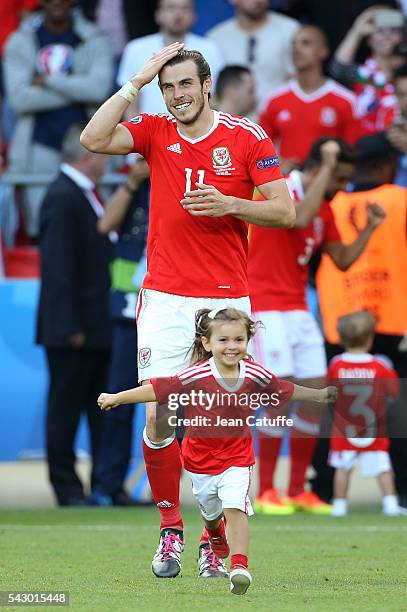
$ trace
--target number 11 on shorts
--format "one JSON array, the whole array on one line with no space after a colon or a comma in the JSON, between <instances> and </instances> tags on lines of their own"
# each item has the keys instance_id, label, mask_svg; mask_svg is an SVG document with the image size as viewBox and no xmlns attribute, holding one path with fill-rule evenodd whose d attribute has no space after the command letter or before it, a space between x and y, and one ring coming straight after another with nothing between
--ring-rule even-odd
<instances>
[{"instance_id":1,"label":"number 11 on shorts","mask_svg":"<svg viewBox=\"0 0 407 612\"><path fill-rule=\"evenodd\" d=\"M195 189L195 185L193 188L192 185L192 177L193 169L189 168L185 168L186 178L186 185L185 192L191 191L191 190ZM197 182L202 183L204 183L205 170L197 170L198 180Z\"/></svg>"}]
</instances>

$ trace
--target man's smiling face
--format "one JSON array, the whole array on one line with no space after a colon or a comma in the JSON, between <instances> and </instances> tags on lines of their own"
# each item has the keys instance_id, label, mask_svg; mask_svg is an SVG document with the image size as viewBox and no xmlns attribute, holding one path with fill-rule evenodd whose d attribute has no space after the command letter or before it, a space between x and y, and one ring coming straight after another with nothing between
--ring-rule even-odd
<instances>
[{"instance_id":1,"label":"man's smiling face","mask_svg":"<svg viewBox=\"0 0 407 612\"><path fill-rule=\"evenodd\" d=\"M192 60L185 60L187 61L171 66L165 66L159 75L160 85L168 111L181 123L187 125L192 124L200 117L205 105L205 94L209 93L211 82L210 78L206 79L202 85L198 75L196 63Z\"/></svg>"}]
</instances>

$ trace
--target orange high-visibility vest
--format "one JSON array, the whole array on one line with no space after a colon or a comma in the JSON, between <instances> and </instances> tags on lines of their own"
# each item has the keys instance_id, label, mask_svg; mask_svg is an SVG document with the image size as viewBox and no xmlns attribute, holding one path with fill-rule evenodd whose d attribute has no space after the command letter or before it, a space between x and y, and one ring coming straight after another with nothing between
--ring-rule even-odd
<instances>
[{"instance_id":1,"label":"orange high-visibility vest","mask_svg":"<svg viewBox=\"0 0 407 612\"><path fill-rule=\"evenodd\" d=\"M366 220L366 204L376 202L385 209L387 216L382 225L376 229L365 250L353 265L345 272L339 271L327 254L323 255L317 276L317 286L325 336L330 343L338 343L339 339L336 330L336 323L339 316L361 309L369 309L378 319L376 331L383 334L403 335L407 330L407 248L406 233L407 211L407 190L399 186L387 184L368 191L349 193L339 192L331 202L335 220L343 242L347 245L357 237L357 231L364 227Z\"/></svg>"}]
</instances>

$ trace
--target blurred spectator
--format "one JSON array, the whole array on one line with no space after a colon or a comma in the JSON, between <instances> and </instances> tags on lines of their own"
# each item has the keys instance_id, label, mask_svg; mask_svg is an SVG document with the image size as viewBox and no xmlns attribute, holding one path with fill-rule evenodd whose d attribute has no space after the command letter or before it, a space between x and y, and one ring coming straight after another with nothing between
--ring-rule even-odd
<instances>
[{"instance_id":1,"label":"blurred spectator","mask_svg":"<svg viewBox=\"0 0 407 612\"><path fill-rule=\"evenodd\" d=\"M244 66L234 65L226 66L219 74L215 92L215 102L212 106L216 106L217 109L223 112L239 116L246 116L251 114L254 110L257 104L255 87L255 82L250 70Z\"/></svg>"},{"instance_id":2,"label":"blurred spectator","mask_svg":"<svg viewBox=\"0 0 407 612\"><path fill-rule=\"evenodd\" d=\"M376 202L382 206L387 216L383 224L378 228L364 252L350 270L342 272L334 268L324 254L317 275L317 282L324 332L329 344L328 351L332 356L338 348L330 345L339 343L335 323L340 316L355 310L368 309L376 316L377 321L375 341L371 350L375 353L382 353L390 358L401 378L407 378L407 357L405 333L407 329L407 247L406 234L407 212L407 189L392 184L397 166L397 154L384 135L372 135L362 138L357 145L359 156L353 193L340 192L332 202L332 210L344 243L353 240L366 220L366 210L369 203ZM407 440L400 438L391 439L390 451L396 477L396 485L402 506L407 504Z\"/></svg>"},{"instance_id":3,"label":"blurred spectator","mask_svg":"<svg viewBox=\"0 0 407 612\"><path fill-rule=\"evenodd\" d=\"M339 1L315 0L281 0L281 9L288 15L304 23L309 23L314 24L321 28L325 33L330 43L331 50L335 50L352 25L356 17L363 11L377 3L373 0L343 0ZM397 5L397 0L381 0L380 4L395 8Z\"/></svg>"},{"instance_id":4,"label":"blurred spectator","mask_svg":"<svg viewBox=\"0 0 407 612\"><path fill-rule=\"evenodd\" d=\"M291 196L296 203L296 225L294 229L285 230L251 226L248 266L250 294L254 318L263 322L265 326L257 331L254 343L256 358L279 377L293 377L307 386L323 386L326 372L326 361L323 338L306 302L306 288L310 259L314 251L321 246L337 269L346 270L358 259L383 219L383 212L377 205L369 207L368 215L353 240L342 242L330 206L330 201L338 190L345 188L354 171L354 153L343 139L321 138L315 142L301 172L293 170L286 179ZM289 514L292 507L316 513L327 513L331 508L314 493L304 490L306 470L311 463L316 446L320 427L320 411L303 403L295 410L290 440L291 463L288 493L289 501L288 506L281 501L273 485L273 476L286 428L267 428L266 436L259 439L260 490L255 509L266 513Z\"/></svg>"},{"instance_id":5,"label":"blurred spectator","mask_svg":"<svg viewBox=\"0 0 407 612\"><path fill-rule=\"evenodd\" d=\"M394 147L400 154L398 169L395 180L395 183L407 188L407 63L395 71L394 80L395 89L398 103L398 113L393 122L387 130L386 134L388 139Z\"/></svg>"},{"instance_id":6,"label":"blurred spectator","mask_svg":"<svg viewBox=\"0 0 407 612\"><path fill-rule=\"evenodd\" d=\"M284 171L289 172L293 167L301 165L308 155L314 141L322 136L341 137L351 143L354 130L354 107L355 97L350 91L331 79L327 79L323 72L323 64L329 53L327 41L323 32L318 28L309 25L301 27L294 37L292 54L296 72L295 78L272 93L266 101L258 121L275 143L282 159Z\"/></svg>"},{"instance_id":7,"label":"blurred spectator","mask_svg":"<svg viewBox=\"0 0 407 612\"><path fill-rule=\"evenodd\" d=\"M292 39L299 26L297 21L272 11L268 11L268 0L231 0L236 10L236 16L216 26L208 32L207 36L218 44L223 53L226 64L239 64L247 66L251 69L255 78L260 100L264 98L270 91L283 83L293 72L293 66L291 60L291 47Z\"/></svg>"},{"instance_id":8,"label":"blurred spectator","mask_svg":"<svg viewBox=\"0 0 407 612\"><path fill-rule=\"evenodd\" d=\"M86 18L93 20L97 19L97 15L101 10L102 4L109 8L108 5L116 6L117 11L117 2L119 2L120 10L125 23L127 40L144 36L157 31L157 27L154 18L154 14L159 0L79 0L79 4ZM113 19L116 20L117 16L113 14Z\"/></svg>"},{"instance_id":9,"label":"blurred spectator","mask_svg":"<svg viewBox=\"0 0 407 612\"><path fill-rule=\"evenodd\" d=\"M107 38L91 23L85 20L79 12L73 10L74 0L42 0L43 12L24 21L18 30L7 41L4 62L5 86L12 110L19 115L10 146L9 161L9 173L16 173L29 179L36 176L51 177L56 173L60 159L61 146L64 135L72 124L87 121L96 106L105 99L111 89L113 73L112 52ZM38 235L39 209L47 187L39 185L26 188L24 206L27 233L31 236Z\"/></svg>"},{"instance_id":10,"label":"blurred spectator","mask_svg":"<svg viewBox=\"0 0 407 612\"><path fill-rule=\"evenodd\" d=\"M82 505L84 501L83 486L75 471L74 441L82 412L86 414L89 426L93 460L96 464L99 445L101 414L96 402L100 389L105 388L111 341L111 326L109 310L109 264L112 250L109 239L97 232L97 220L103 213L103 208L94 187L106 168L107 156L87 152L80 144L81 125L69 128L63 143L62 151L65 162L61 166L60 173L48 189L41 209L40 248L42 261L41 286L37 325L37 342L45 347L50 381L46 427L46 441L50 480L59 505Z\"/></svg>"},{"instance_id":11,"label":"blurred spectator","mask_svg":"<svg viewBox=\"0 0 407 612\"><path fill-rule=\"evenodd\" d=\"M357 137L382 131L392 123L396 112L397 105L392 82L394 70L404 62L403 58L394 53L395 47L402 41L404 32L404 20L402 12L375 6L368 9L360 14L338 48L330 65L330 72L338 80L347 86L353 89L357 97L357 114L360 119ZM371 54L362 66L354 63L356 54L361 43L365 39Z\"/></svg>"},{"instance_id":12,"label":"blurred spectator","mask_svg":"<svg viewBox=\"0 0 407 612\"><path fill-rule=\"evenodd\" d=\"M223 65L223 59L217 44L210 40L193 34L189 31L195 19L194 6L193 0L160 0L155 15L156 21L160 29L158 33L129 42L124 51L118 74L118 83L122 85L133 77L153 53L157 52L165 46L177 41L184 42L186 49L195 49L201 52L211 67L213 83L216 83L217 76ZM139 112L158 113L168 113L158 85L157 76L152 82L143 87L135 102L130 108L134 115Z\"/></svg>"},{"instance_id":13,"label":"blurred spectator","mask_svg":"<svg viewBox=\"0 0 407 612\"><path fill-rule=\"evenodd\" d=\"M95 20L99 28L104 32L108 34L113 47L115 57L119 59L128 41L128 37L123 10L123 0L99 0L95 9Z\"/></svg>"},{"instance_id":14,"label":"blurred spectator","mask_svg":"<svg viewBox=\"0 0 407 612\"><path fill-rule=\"evenodd\" d=\"M4 109L2 99L4 94L3 75L2 63L5 43L10 34L16 30L21 20L28 16L30 12L38 8L39 0L3 0L0 4L0 147L5 141L7 142L11 134L11 128L13 121L9 115L8 108ZM0 160L1 156L2 151L0 151Z\"/></svg>"},{"instance_id":15,"label":"blurred spectator","mask_svg":"<svg viewBox=\"0 0 407 612\"><path fill-rule=\"evenodd\" d=\"M137 348L136 307L138 292L145 273L145 260L144 255L147 235L148 217L149 183L145 180L149 174L147 163L140 159L133 164L125 185L118 188L107 204L103 216L98 221L98 231L105 235L116 228L119 233L119 240L114 246L112 268L111 312L113 319L113 332L112 351L108 384L109 392L115 393L122 389L137 386ZM91 505L132 505L133 501L124 490L124 483L131 458L134 405L126 405L122 410L103 412L100 450L95 471L94 491L87 501Z\"/></svg>"}]
</instances>

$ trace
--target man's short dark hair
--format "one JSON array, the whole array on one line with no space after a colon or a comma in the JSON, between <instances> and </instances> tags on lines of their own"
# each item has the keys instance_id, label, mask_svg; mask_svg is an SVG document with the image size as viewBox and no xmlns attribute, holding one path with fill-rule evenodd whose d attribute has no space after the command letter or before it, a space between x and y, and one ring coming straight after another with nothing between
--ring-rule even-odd
<instances>
[{"instance_id":1,"label":"man's short dark hair","mask_svg":"<svg viewBox=\"0 0 407 612\"><path fill-rule=\"evenodd\" d=\"M356 164L356 154L352 148L344 139L337 137L322 137L314 141L309 154L308 157L304 163L303 167L305 170L309 170L321 164L322 157L321 156L321 149L322 145L329 141L334 141L339 145L340 151L338 158L338 162L352 164Z\"/></svg>"},{"instance_id":2,"label":"man's short dark hair","mask_svg":"<svg viewBox=\"0 0 407 612\"><path fill-rule=\"evenodd\" d=\"M251 74L250 70L246 67L241 65L229 65L221 70L218 76L216 87L216 95L219 99L223 97L226 89L230 86L236 86L241 84L242 80L242 76L245 74Z\"/></svg>"},{"instance_id":3,"label":"man's short dark hair","mask_svg":"<svg viewBox=\"0 0 407 612\"><path fill-rule=\"evenodd\" d=\"M164 65L162 69L168 66L173 66L182 63L186 61L191 60L196 64L198 76L202 86L205 80L211 77L211 72L210 67L208 63L200 52L196 50L181 50L177 55L172 58ZM161 88L160 75L159 75L159 82Z\"/></svg>"},{"instance_id":4,"label":"man's short dark hair","mask_svg":"<svg viewBox=\"0 0 407 612\"><path fill-rule=\"evenodd\" d=\"M385 133L378 133L365 136L358 140L355 146L355 149L357 157L357 169L359 173L368 173L376 170L388 164L393 164L397 158L398 152L388 139Z\"/></svg>"}]
</instances>

